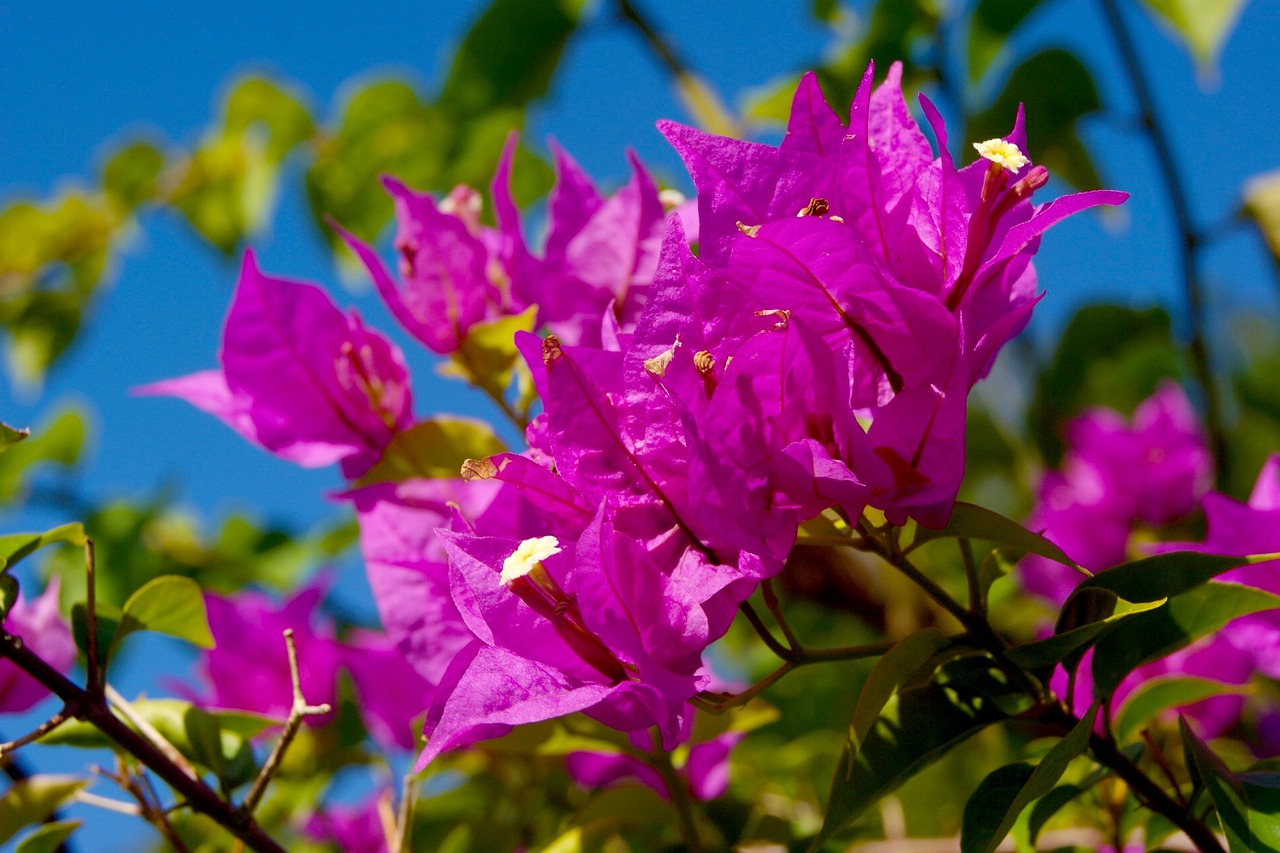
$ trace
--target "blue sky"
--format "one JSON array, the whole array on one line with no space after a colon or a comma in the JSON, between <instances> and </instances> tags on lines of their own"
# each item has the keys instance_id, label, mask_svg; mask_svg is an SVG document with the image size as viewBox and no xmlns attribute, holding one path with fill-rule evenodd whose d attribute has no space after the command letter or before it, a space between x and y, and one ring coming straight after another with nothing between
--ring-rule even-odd
<instances>
[{"instance_id":1,"label":"blue sky","mask_svg":"<svg viewBox=\"0 0 1280 853\"><path fill-rule=\"evenodd\" d=\"M350 81L381 73L403 75L430 92L441 80L452 48L482 5L478 2L390 3L366 6L289 2L46 4L0 2L0 203L22 196L43 197L93 171L106 143L142 131L188 146L210 121L221 92L238 74L262 69L294 82L325 115ZM168 213L150 213L119 264L73 356L53 373L40 396L20 398L0 380L0 419L35 426L62 400L76 399L93 411L99 435L82 483L94 496L141 495L163 481L182 478L182 500L208 520L240 508L306 525L335 511L322 496L341 485L335 471L302 471L250 447L221 425L176 401L132 398L127 390L140 384L213 365L236 268L191 237L185 226ZM1178 44L1134 13L1143 60L1156 81L1158 106L1167 119L1200 223L1215 222L1233 209L1242 179L1280 166L1275 46L1280 43L1280 4L1253 3L1226 48L1217 85L1199 89L1191 62ZM1121 216L1078 218L1051 232L1037 261L1045 298L1031 333L1044 342L1080 304L1104 298L1134 305L1175 298L1174 234L1149 150L1123 119L1090 120L1085 135L1108 185L1134 194ZM672 179L683 175L678 161L652 126L661 117L688 120L660 69L631 32L603 16L572 44L550 98L533 113L532 137L554 136L603 184L625 180L627 146ZM823 55L828 34L807 20L802 2L649 3L647 7L690 61L734 104L749 90ZM321 282L380 327L398 334L375 298L341 288L313 232L298 183L287 178L271 232L255 242L264 269L278 275ZM1023 46L1072 45L1094 69L1105 104L1128 117L1133 103L1094 2L1057 0L1038 13L1023 36ZM1249 305L1274 315L1275 283L1257 239L1243 231L1209 251L1204 270L1217 316ZM416 369L417 412L490 412L458 387L432 377L431 361L400 335ZM358 568L348 568L342 588L369 613ZM65 519L0 517L0 531ZM125 674L128 689L147 686L155 673L137 667Z\"/></svg>"}]
</instances>

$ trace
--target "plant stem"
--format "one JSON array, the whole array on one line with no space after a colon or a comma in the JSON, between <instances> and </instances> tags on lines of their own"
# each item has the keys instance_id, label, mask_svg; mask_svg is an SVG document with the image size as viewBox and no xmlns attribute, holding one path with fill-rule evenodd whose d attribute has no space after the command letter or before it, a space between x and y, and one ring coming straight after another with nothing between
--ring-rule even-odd
<instances>
[{"instance_id":1,"label":"plant stem","mask_svg":"<svg viewBox=\"0 0 1280 853\"><path fill-rule=\"evenodd\" d=\"M651 766L660 774L678 814L685 845L689 853L701 853L704 849L694 820L692 797L689 788L676 772L669 753L664 749L661 732L655 727L652 731L654 750L649 754Z\"/></svg>"},{"instance_id":2,"label":"plant stem","mask_svg":"<svg viewBox=\"0 0 1280 853\"><path fill-rule=\"evenodd\" d=\"M0 656L11 661L34 678L75 711L76 718L88 722L162 779L184 798L193 810L207 816L225 828L257 853L285 853L284 848L262 829L249 815L239 812L201 781L193 779L170 761L163 753L114 714L101 696L95 696L72 682L27 648L18 637L0 634Z\"/></svg>"},{"instance_id":3,"label":"plant stem","mask_svg":"<svg viewBox=\"0 0 1280 853\"><path fill-rule=\"evenodd\" d=\"M739 609L744 615L768 648L785 661L793 661L796 652L776 639L749 601L744 601L739 605Z\"/></svg>"},{"instance_id":4,"label":"plant stem","mask_svg":"<svg viewBox=\"0 0 1280 853\"><path fill-rule=\"evenodd\" d=\"M312 706L307 703L301 689L299 667L292 629L286 629L283 633L287 651L292 685L292 701L290 712L280 737L241 805L240 811L250 816L264 794L271 779L279 767L288 748L306 717L329 714L333 709L327 704Z\"/></svg>"},{"instance_id":5,"label":"plant stem","mask_svg":"<svg viewBox=\"0 0 1280 853\"><path fill-rule=\"evenodd\" d=\"M102 675L99 660L96 614L96 561L93 539L87 538L85 542L86 600L86 663L87 675L86 688L88 693L94 696L100 696Z\"/></svg>"},{"instance_id":6,"label":"plant stem","mask_svg":"<svg viewBox=\"0 0 1280 853\"><path fill-rule=\"evenodd\" d=\"M27 734L14 740L0 744L0 762L11 760L11 754L19 748L35 741L56 729L66 722L74 717L73 711L65 705L60 711Z\"/></svg>"},{"instance_id":7,"label":"plant stem","mask_svg":"<svg viewBox=\"0 0 1280 853\"><path fill-rule=\"evenodd\" d=\"M1178 231L1184 296L1190 337L1188 347L1197 381L1204 393L1205 421L1212 449L1220 474L1226 474L1227 446L1221 418L1221 400L1214 377L1204 330L1202 287L1197 272L1197 253L1202 240L1193 223L1188 193L1177 166L1167 131L1156 113L1151 85L1142 67L1134 41L1115 0L1099 0L1108 25L1114 37L1138 104L1141 124L1151 142L1167 193Z\"/></svg>"}]
</instances>

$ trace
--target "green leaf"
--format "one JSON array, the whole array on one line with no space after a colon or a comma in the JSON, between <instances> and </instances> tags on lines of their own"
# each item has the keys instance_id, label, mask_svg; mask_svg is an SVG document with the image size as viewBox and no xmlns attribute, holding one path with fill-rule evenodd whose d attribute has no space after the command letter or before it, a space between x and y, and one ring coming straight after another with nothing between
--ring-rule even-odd
<instances>
[{"instance_id":1,"label":"green leaf","mask_svg":"<svg viewBox=\"0 0 1280 853\"><path fill-rule=\"evenodd\" d=\"M1188 766L1193 769L1210 795L1229 846L1231 853L1280 853L1280 821L1272 814L1251 809L1244 784L1191 730L1184 718L1180 718L1179 723ZM1264 789L1262 793L1269 797L1270 792Z\"/></svg>"},{"instance_id":2,"label":"green leaf","mask_svg":"<svg viewBox=\"0 0 1280 853\"><path fill-rule=\"evenodd\" d=\"M1033 802L1051 791L1072 761L1086 750L1098 708L1096 703L1067 735L1054 745L1034 769L1025 764L1015 764L1002 767L988 776L970 798L965 808L962 826L961 845L962 853L991 853L1009 833L1020 814Z\"/></svg>"},{"instance_id":3,"label":"green leaf","mask_svg":"<svg viewBox=\"0 0 1280 853\"><path fill-rule=\"evenodd\" d=\"M1082 61L1066 49L1051 48L1032 55L1015 68L1004 88L989 107L972 116L964 137L974 142L1007 134L1012 125L1020 103L1024 104L1028 154L1034 162L1047 166L1053 174L1082 189L1099 187L1101 182L1088 151L1078 135L1078 124L1081 119L1100 110L1101 104L1093 77Z\"/></svg>"},{"instance_id":4,"label":"green leaf","mask_svg":"<svg viewBox=\"0 0 1280 853\"><path fill-rule=\"evenodd\" d=\"M939 651L947 644L947 638L935 628L926 628L901 640L881 656L872 669L858 698L850 725L846 749L855 755L877 722L882 711L895 694Z\"/></svg>"},{"instance_id":5,"label":"green leaf","mask_svg":"<svg viewBox=\"0 0 1280 853\"><path fill-rule=\"evenodd\" d=\"M16 578L6 572L0 575L0 624L3 624L4 619L17 600L19 593L19 584Z\"/></svg>"},{"instance_id":6,"label":"green leaf","mask_svg":"<svg viewBox=\"0 0 1280 853\"><path fill-rule=\"evenodd\" d=\"M202 591L197 583L189 578L170 575L153 579L131 595L122 608L120 624L108 651L111 655L128 634L143 630L157 632L185 640L200 648L213 648L215 643L209 627Z\"/></svg>"},{"instance_id":7,"label":"green leaf","mask_svg":"<svg viewBox=\"0 0 1280 853\"><path fill-rule=\"evenodd\" d=\"M55 853L83 822L78 820L68 820L49 823L41 826L25 836L16 846L14 853Z\"/></svg>"},{"instance_id":8,"label":"green leaf","mask_svg":"<svg viewBox=\"0 0 1280 853\"><path fill-rule=\"evenodd\" d=\"M1095 646L1093 668L1095 690L1108 698L1127 674L1140 665L1162 658L1219 629L1235 618L1264 610L1280 608L1280 597L1254 588L1232 584L1209 582L1174 597L1157 609L1133 615L1109 632Z\"/></svg>"},{"instance_id":9,"label":"green leaf","mask_svg":"<svg viewBox=\"0 0 1280 853\"><path fill-rule=\"evenodd\" d=\"M1078 586L1073 595L1099 589L1111 592L1120 598L1134 603L1158 601L1163 598L1172 598L1204 584L1234 568L1275 559L1275 555L1241 556L1219 555L1185 551L1178 551L1144 558L1122 564L1098 573Z\"/></svg>"},{"instance_id":10,"label":"green leaf","mask_svg":"<svg viewBox=\"0 0 1280 853\"><path fill-rule=\"evenodd\" d=\"M466 459L481 459L501 452L506 448L485 422L465 418L435 417L418 423L394 436L380 459L355 485L360 486L382 482L398 482L412 478L457 478Z\"/></svg>"},{"instance_id":11,"label":"green leaf","mask_svg":"<svg viewBox=\"0 0 1280 853\"><path fill-rule=\"evenodd\" d=\"M23 491L25 481L33 469L48 463L68 468L78 461L86 437L86 428L83 416L73 409L67 409L58 413L51 421L41 425L34 433L32 437L15 444L8 444L5 452L0 455L0 504L9 504Z\"/></svg>"},{"instance_id":12,"label":"green leaf","mask_svg":"<svg viewBox=\"0 0 1280 853\"><path fill-rule=\"evenodd\" d=\"M1280 267L1280 170L1275 170L1252 178L1245 183L1242 210L1245 216L1256 225L1271 255L1273 264Z\"/></svg>"},{"instance_id":13,"label":"green leaf","mask_svg":"<svg viewBox=\"0 0 1280 853\"><path fill-rule=\"evenodd\" d=\"M13 445L29 437L31 431L27 429L15 429L0 421L0 453L4 453Z\"/></svg>"},{"instance_id":14,"label":"green leaf","mask_svg":"<svg viewBox=\"0 0 1280 853\"><path fill-rule=\"evenodd\" d=\"M135 141L111 153L102 170L102 188L105 195L126 211L131 211L139 205L152 200L157 194L157 182L165 164L165 156L160 149L148 141Z\"/></svg>"},{"instance_id":15,"label":"green leaf","mask_svg":"<svg viewBox=\"0 0 1280 853\"><path fill-rule=\"evenodd\" d=\"M111 647L118 632L122 616L120 609L106 601L98 600L95 608L96 644L99 666L104 670L109 660ZM88 627L86 602L76 602L71 609L71 622L72 632L78 649L88 657Z\"/></svg>"},{"instance_id":16,"label":"green leaf","mask_svg":"<svg viewBox=\"0 0 1280 853\"><path fill-rule=\"evenodd\" d=\"M493 0L482 15L472 26L454 55L453 63L441 94L441 104L469 118L501 107L521 108L546 94L564 48L576 27L580 4L557 0ZM517 31L520 37L515 40L510 36Z\"/></svg>"},{"instance_id":17,"label":"green leaf","mask_svg":"<svg viewBox=\"0 0 1280 853\"><path fill-rule=\"evenodd\" d=\"M6 842L25 826L41 823L52 814L69 798L88 784L88 780L73 776L57 775L37 775L21 781L15 781L0 799L0 843Z\"/></svg>"},{"instance_id":18,"label":"green leaf","mask_svg":"<svg viewBox=\"0 0 1280 853\"><path fill-rule=\"evenodd\" d=\"M1009 660L1022 668L1034 671L1052 666L1082 652L1124 618L1160 607L1165 601L1130 603L1116 598L1109 615L1044 639L1012 648L1006 654Z\"/></svg>"},{"instance_id":19,"label":"green leaf","mask_svg":"<svg viewBox=\"0 0 1280 853\"><path fill-rule=\"evenodd\" d=\"M1030 843L1034 844L1040 832L1048 821L1067 804L1085 792L1087 788L1081 785L1062 785L1055 788L1046 794L1037 801L1032 809L1028 823L1028 831Z\"/></svg>"},{"instance_id":20,"label":"green leaf","mask_svg":"<svg viewBox=\"0 0 1280 853\"><path fill-rule=\"evenodd\" d=\"M232 255L248 235L266 223L274 203L277 167L267 154L267 142L252 135L232 136L217 134L207 139L192 151L183 166L181 175L169 199L199 235L224 254Z\"/></svg>"},{"instance_id":21,"label":"green leaf","mask_svg":"<svg viewBox=\"0 0 1280 853\"><path fill-rule=\"evenodd\" d=\"M549 756L563 756L575 752L587 751L612 754L629 753L634 750L627 736L581 715L555 719L519 726L503 737L487 742L487 746L498 753Z\"/></svg>"},{"instance_id":22,"label":"green leaf","mask_svg":"<svg viewBox=\"0 0 1280 853\"><path fill-rule=\"evenodd\" d=\"M300 99L270 79L258 76L249 76L236 83L226 98L223 113L223 130L228 137L241 138L247 133L266 133L265 155L274 162L280 162L299 144L313 137L315 129L310 112Z\"/></svg>"},{"instance_id":23,"label":"green leaf","mask_svg":"<svg viewBox=\"0 0 1280 853\"><path fill-rule=\"evenodd\" d=\"M974 687L977 680L958 679L946 684L931 682L920 687L899 691L884 707L876 724L856 752L846 745L835 772L823 824L810 849L817 851L826 840L849 825L871 806L958 744L982 729L1009 718L998 703Z\"/></svg>"},{"instance_id":24,"label":"green leaf","mask_svg":"<svg viewBox=\"0 0 1280 853\"><path fill-rule=\"evenodd\" d=\"M978 81L1004 47L1006 41L1013 32L1040 4L1040 0L979 0L969 19L968 48L969 78L972 83Z\"/></svg>"},{"instance_id":25,"label":"green leaf","mask_svg":"<svg viewBox=\"0 0 1280 853\"><path fill-rule=\"evenodd\" d=\"M439 370L441 374L459 377L492 394L502 396L511 383L512 371L520 358L514 340L517 331L532 331L537 313L537 306L531 306L519 314L502 317L472 326L462 341L459 348Z\"/></svg>"},{"instance_id":26,"label":"green leaf","mask_svg":"<svg viewBox=\"0 0 1280 853\"><path fill-rule=\"evenodd\" d=\"M1217 695L1246 693L1250 689L1245 685L1230 684L1191 676L1155 679L1143 683L1126 698L1113 724L1114 737L1120 742L1124 742L1158 713L1172 707L1184 707Z\"/></svg>"},{"instance_id":27,"label":"green leaf","mask_svg":"<svg viewBox=\"0 0 1280 853\"><path fill-rule=\"evenodd\" d=\"M0 570L7 571L27 556L46 545L57 543L65 543L83 547L87 541L83 526L78 523L69 523L41 533L22 533L0 536Z\"/></svg>"},{"instance_id":28,"label":"green leaf","mask_svg":"<svg viewBox=\"0 0 1280 853\"><path fill-rule=\"evenodd\" d=\"M1216 66L1220 52L1237 22L1246 0L1141 0L1142 4L1156 17L1171 28L1183 41L1202 70Z\"/></svg>"},{"instance_id":29,"label":"green leaf","mask_svg":"<svg viewBox=\"0 0 1280 853\"><path fill-rule=\"evenodd\" d=\"M989 541L1016 549L1024 553L1040 555L1085 573L1059 548L1041 535L1031 532L1017 522L991 510L958 500L946 525L940 531L922 527L918 528L912 547L941 538L956 537Z\"/></svg>"}]
</instances>

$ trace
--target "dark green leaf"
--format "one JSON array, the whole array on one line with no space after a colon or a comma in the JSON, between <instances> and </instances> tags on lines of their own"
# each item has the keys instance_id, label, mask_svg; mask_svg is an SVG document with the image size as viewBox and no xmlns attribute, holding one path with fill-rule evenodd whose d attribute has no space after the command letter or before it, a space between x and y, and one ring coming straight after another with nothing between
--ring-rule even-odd
<instances>
[{"instance_id":1,"label":"dark green leaf","mask_svg":"<svg viewBox=\"0 0 1280 853\"><path fill-rule=\"evenodd\" d=\"M1086 791L1089 787L1081 785L1063 785L1053 789L1038 800L1033 807L1029 818L1028 829L1030 842L1033 844L1046 823L1064 806Z\"/></svg>"},{"instance_id":2,"label":"dark green leaf","mask_svg":"<svg viewBox=\"0 0 1280 853\"><path fill-rule=\"evenodd\" d=\"M1040 4L1040 0L979 0L969 19L968 57L970 81L978 81L993 61L1000 53L1006 41L1013 32Z\"/></svg>"},{"instance_id":3,"label":"dark green leaf","mask_svg":"<svg viewBox=\"0 0 1280 853\"><path fill-rule=\"evenodd\" d=\"M1173 598L1157 609L1130 616L1103 637L1094 648L1093 671L1095 688L1102 696L1110 696L1126 675L1138 666L1162 658L1219 629L1235 618L1252 613L1280 607L1280 597L1254 588L1231 584L1212 582L1193 588Z\"/></svg>"},{"instance_id":4,"label":"dark green leaf","mask_svg":"<svg viewBox=\"0 0 1280 853\"><path fill-rule=\"evenodd\" d=\"M811 849L819 849L824 841L849 825L872 805L958 744L982 729L1009 718L997 703L971 686L976 680L959 679L946 684L932 683L898 692L883 709L879 719L856 753L846 745L835 772L823 825Z\"/></svg>"},{"instance_id":5,"label":"dark green leaf","mask_svg":"<svg viewBox=\"0 0 1280 853\"><path fill-rule=\"evenodd\" d=\"M14 853L55 853L83 822L76 820L67 820L45 824L24 836L17 844Z\"/></svg>"},{"instance_id":6,"label":"dark green leaf","mask_svg":"<svg viewBox=\"0 0 1280 853\"><path fill-rule=\"evenodd\" d=\"M1231 853L1280 853L1280 821L1272 814L1252 810L1246 796L1245 786L1189 727L1183 717L1179 721L1188 766L1192 767L1209 794L1228 842Z\"/></svg>"},{"instance_id":7,"label":"dark green leaf","mask_svg":"<svg viewBox=\"0 0 1280 853\"><path fill-rule=\"evenodd\" d=\"M16 578L6 572L0 575L0 624L2 624L9 611L16 602L19 594L19 584Z\"/></svg>"},{"instance_id":8,"label":"dark green leaf","mask_svg":"<svg viewBox=\"0 0 1280 853\"><path fill-rule=\"evenodd\" d=\"M1016 549L1022 552L1040 555L1073 568L1079 568L1062 550L1042 536L1026 529L1022 525L991 510L959 500L955 505L947 525L940 530L919 527L912 547L940 538L957 537L989 541Z\"/></svg>"},{"instance_id":9,"label":"dark green leaf","mask_svg":"<svg viewBox=\"0 0 1280 853\"><path fill-rule=\"evenodd\" d=\"M1088 69L1074 54L1064 49L1052 48L1033 55L1022 62L1012 73L1004 89L989 107L972 117L964 138L976 141L1006 135L1013 123L1019 104L1024 103L1028 154L1034 162L1047 166L1054 174L1079 188L1097 188L1101 182L1086 148L1078 135L1078 122L1084 117L1100 110L1101 106L1096 86Z\"/></svg>"},{"instance_id":10,"label":"dark green leaf","mask_svg":"<svg viewBox=\"0 0 1280 853\"><path fill-rule=\"evenodd\" d=\"M381 482L397 482L412 478L457 478L466 459L479 459L501 452L506 448L484 421L441 416L420 422L396 434L383 453L381 458L356 484L363 485Z\"/></svg>"},{"instance_id":11,"label":"dark green leaf","mask_svg":"<svg viewBox=\"0 0 1280 853\"><path fill-rule=\"evenodd\" d=\"M0 570L8 570L35 551L47 545L57 543L65 543L81 547L87 542L82 524L76 523L69 523L41 533L23 533L0 536Z\"/></svg>"},{"instance_id":12,"label":"dark green leaf","mask_svg":"<svg viewBox=\"0 0 1280 853\"><path fill-rule=\"evenodd\" d=\"M6 842L24 827L42 822L75 793L87 786L88 780L71 776L47 775L37 775L21 781L14 782L0 799L0 843Z\"/></svg>"},{"instance_id":13,"label":"dark green leaf","mask_svg":"<svg viewBox=\"0 0 1280 853\"><path fill-rule=\"evenodd\" d=\"M155 145L146 141L135 141L114 152L103 166L102 175L102 188L104 193L124 210L131 211L139 205L155 198L157 191L157 181L165 165L165 156Z\"/></svg>"},{"instance_id":14,"label":"dark green leaf","mask_svg":"<svg viewBox=\"0 0 1280 853\"><path fill-rule=\"evenodd\" d=\"M1204 584L1232 569L1274 558L1268 555L1258 556L1229 556L1186 551L1179 551L1148 557L1122 564L1098 573L1078 586L1073 595L1083 594L1100 589L1113 593L1121 599L1132 602L1151 602L1174 597Z\"/></svg>"},{"instance_id":15,"label":"dark green leaf","mask_svg":"<svg viewBox=\"0 0 1280 853\"><path fill-rule=\"evenodd\" d=\"M1131 615L1155 609L1164 603L1164 599L1154 602L1143 602L1134 604L1117 599L1110 614L1099 619L1044 639L1015 647L1007 652L1008 659L1024 669L1037 670L1052 666L1082 652L1108 631L1114 628L1119 621Z\"/></svg>"},{"instance_id":16,"label":"dark green leaf","mask_svg":"<svg viewBox=\"0 0 1280 853\"><path fill-rule=\"evenodd\" d=\"M1085 406L1103 404L1127 413L1152 394L1161 380L1182 375L1181 354L1172 339L1170 317L1162 307L1143 310L1111 305L1094 305L1083 308L1075 314L1060 337L1053 359L1038 379L1035 396L1028 410L1028 422L1033 436L1049 467L1057 467L1062 459L1064 421Z\"/></svg>"},{"instance_id":17,"label":"dark green leaf","mask_svg":"<svg viewBox=\"0 0 1280 853\"><path fill-rule=\"evenodd\" d=\"M123 639L130 633L143 630L157 632L185 640L201 648L214 648L214 639L209 628L202 591L197 583L189 578L169 575L153 579L130 596L122 609L120 625L107 654L113 653Z\"/></svg>"},{"instance_id":18,"label":"dark green leaf","mask_svg":"<svg viewBox=\"0 0 1280 853\"><path fill-rule=\"evenodd\" d=\"M998 769L988 776L970 798L965 808L961 839L962 853L991 853L1009 833L1018 817L1027 806L1052 790L1072 760L1083 753L1087 747L1098 708L1096 703L1067 735L1051 748L1038 765L1032 768L1025 764L1014 764Z\"/></svg>"},{"instance_id":19,"label":"dark green leaf","mask_svg":"<svg viewBox=\"0 0 1280 853\"><path fill-rule=\"evenodd\" d=\"M122 614L119 608L105 601L98 600L95 608L96 644L99 666L105 670L113 644L120 627ZM72 632L78 649L87 656L88 652L88 635L87 608L85 602L76 602L71 609L71 622Z\"/></svg>"},{"instance_id":20,"label":"dark green leaf","mask_svg":"<svg viewBox=\"0 0 1280 853\"><path fill-rule=\"evenodd\" d=\"M469 118L501 107L521 108L546 94L566 43L576 27L580 4L559 0L493 0L467 34L454 56L453 64L441 95L441 104ZM512 38L512 33L519 33L519 38Z\"/></svg>"}]
</instances>

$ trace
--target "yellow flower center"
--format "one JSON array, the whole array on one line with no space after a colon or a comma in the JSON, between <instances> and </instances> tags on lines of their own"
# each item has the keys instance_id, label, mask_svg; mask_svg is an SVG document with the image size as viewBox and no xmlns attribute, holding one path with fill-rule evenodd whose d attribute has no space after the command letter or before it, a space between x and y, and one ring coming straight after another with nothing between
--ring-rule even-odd
<instances>
[{"instance_id":1,"label":"yellow flower center","mask_svg":"<svg viewBox=\"0 0 1280 853\"><path fill-rule=\"evenodd\" d=\"M1017 145L1000 138L996 138L973 144L980 156L993 162L1015 173L1030 162Z\"/></svg>"},{"instance_id":2,"label":"yellow flower center","mask_svg":"<svg viewBox=\"0 0 1280 853\"><path fill-rule=\"evenodd\" d=\"M520 543L515 552L504 560L500 581L504 585L509 584L533 571L543 560L562 551L555 535L525 539Z\"/></svg>"}]
</instances>

